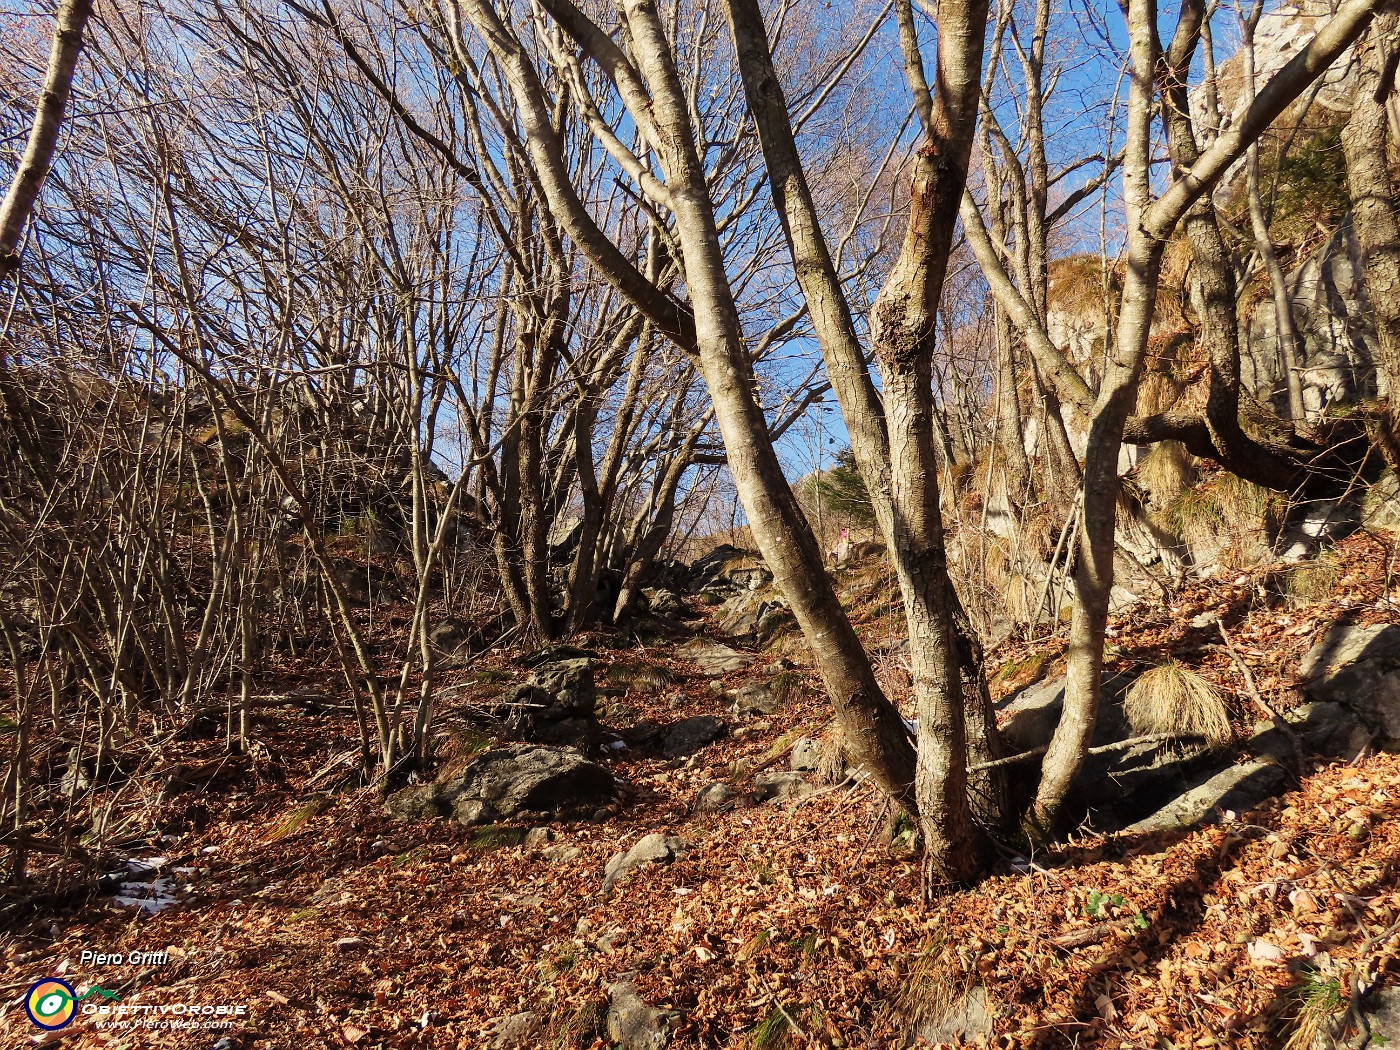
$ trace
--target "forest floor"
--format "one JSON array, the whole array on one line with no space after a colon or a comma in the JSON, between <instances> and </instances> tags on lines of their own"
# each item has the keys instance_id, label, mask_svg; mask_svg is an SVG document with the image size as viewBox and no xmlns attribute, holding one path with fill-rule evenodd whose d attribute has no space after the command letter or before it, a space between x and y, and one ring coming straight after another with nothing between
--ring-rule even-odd
<instances>
[{"instance_id":1,"label":"forest floor","mask_svg":"<svg viewBox=\"0 0 1400 1050\"><path fill-rule=\"evenodd\" d=\"M693 815L696 792L716 780L742 786L766 762L782 763L796 735L817 735L830 719L815 687L783 710L681 761L621 752L607 760L625 786L620 813L598 823L553 823L548 846L521 844L526 827L464 828L446 821L393 822L373 789L333 789L355 735L348 717L280 707L264 720L251 756L226 759L219 740L181 741L149 769L150 783L194 786L130 797L140 823L158 834L131 856L162 856L180 902L153 915L97 894L33 904L0 937L0 1047L54 1041L70 1047L442 1048L491 1047L499 1018L534 1010L545 1025L526 1045L601 1047L608 985L628 979L650 1005L677 1011L674 1047L892 1047L976 985L984 989L998 1047L1311 1047L1317 1025L1346 1017L1366 990L1389 981L1400 938L1400 756L1383 753L1314 766L1289 793L1191 832L1103 836L1086 829L1058 848L1023 859L1009 850L994 875L975 887L922 899L918 858L888 838L885 805L871 786L842 784L801 799ZM1285 708L1299 701L1294 676L1301 654L1336 619L1391 620L1400 597L1389 546L1362 534L1338 547L1336 588L1318 601L1265 601L1265 569L1184 590L1170 608L1144 606L1114 622L1114 661L1151 661L1166 653L1190 663L1231 698L1243 734L1256 721L1234 662L1189 624L1199 611L1220 611L1265 696ZM106 992L82 1003L240 1005L245 1011L229 1029L100 1029L96 1013L45 1037L26 1020L21 1002L29 985L47 975ZM727 707L708 679L661 647L603 651L599 669L642 661L668 671L673 684L625 698L641 717L665 723ZM689 848L674 864L640 866L603 896L603 867L610 857L652 831L681 837ZM995 680L1002 693L1053 671L1061 642L1004 646ZM162 965L94 965L83 953L167 952ZM456 673L478 683L521 674L501 652L492 669ZM325 686L325 670L306 669L302 684ZM176 763L199 776L169 777Z\"/></svg>"}]
</instances>

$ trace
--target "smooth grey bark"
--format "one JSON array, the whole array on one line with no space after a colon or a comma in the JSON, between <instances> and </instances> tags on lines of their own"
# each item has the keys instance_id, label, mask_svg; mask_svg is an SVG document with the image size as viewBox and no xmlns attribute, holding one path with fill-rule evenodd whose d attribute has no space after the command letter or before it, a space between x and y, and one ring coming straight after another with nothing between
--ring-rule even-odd
<instances>
[{"instance_id":1,"label":"smooth grey bark","mask_svg":"<svg viewBox=\"0 0 1400 1050\"><path fill-rule=\"evenodd\" d=\"M540 195L600 273L637 305L659 330L696 355L712 397L727 456L754 538L812 647L853 755L867 764L882 787L901 804L914 811L914 752L899 713L881 692L868 659L835 597L817 544L782 473L754 392L754 377L727 275L689 108L654 3L629 1L620 6L632 58L606 42L566 0L554 4L562 27L585 49L591 44L661 161L684 265L689 311L662 295L594 224L569 180L541 84L525 50L487 2L466 0L453 8L472 23L504 69L539 179Z\"/></svg>"},{"instance_id":2,"label":"smooth grey bark","mask_svg":"<svg viewBox=\"0 0 1400 1050\"><path fill-rule=\"evenodd\" d=\"M895 328L912 319L919 343L897 362L885 361L879 334L875 340L885 374L885 400L882 406L868 370L841 283L829 254L795 142L759 8L755 0L728 0L728 12L748 101L758 129L774 196L832 382L851 435L853 452L896 567L909 630L919 721L919 810L931 873L938 879L965 880L978 874L985 846L970 813L966 780L968 723L976 721L978 753L1000 753L986 689L980 650L961 610L947 573L932 437L935 423L930 370L935 319L957 200L961 197L971 139L966 100L954 101L954 116L943 102L927 111L947 138L962 137L947 147L964 158L942 169L921 162L914 180L924 206L912 214L904 252L881 296L886 349ZM968 79L969 63L980 62L980 38L972 43L971 20L985 19L985 8L955 17L950 4L940 13L954 43L939 58L951 90ZM1005 796L997 777L979 795L988 804L982 815L999 824ZM901 10L901 26L910 14Z\"/></svg>"},{"instance_id":3,"label":"smooth grey bark","mask_svg":"<svg viewBox=\"0 0 1400 1050\"><path fill-rule=\"evenodd\" d=\"M83 32L93 8L92 0L61 0L45 80L23 156L4 200L0 205L0 279L19 268L18 246L45 179L51 169L82 43Z\"/></svg>"},{"instance_id":4,"label":"smooth grey bark","mask_svg":"<svg viewBox=\"0 0 1400 1050\"><path fill-rule=\"evenodd\" d=\"M1361 247L1370 300L1375 313L1381 368L1385 370L1389 405L1381 444L1393 469L1400 469L1400 326L1400 203L1388 160L1392 145L1386 105L1397 96L1397 66L1400 62L1400 16L1392 3L1387 11L1376 19L1366 40L1359 47L1358 81L1351 114L1342 133L1355 230Z\"/></svg>"},{"instance_id":5,"label":"smooth grey bark","mask_svg":"<svg viewBox=\"0 0 1400 1050\"><path fill-rule=\"evenodd\" d=\"M1234 126L1218 136L1189 168L1179 173L1160 197L1152 199L1150 174L1156 83L1161 55L1156 36L1157 9L1154 0L1134 0L1127 8L1131 70L1124 179L1128 226L1124 288L1115 346L1109 356L1091 420L1084 464L1083 525L1076 576L1077 597L1069 637L1064 712L1044 759L1040 786L1023 826L1034 838L1052 834L1059 823L1067 794L1084 761L1097 717L1110 590L1113 584L1119 452L1146 354L1162 257L1169 237L1202 194L1206 193L1264 130L1366 30L1379 4L1376 0L1349 0L1264 87Z\"/></svg>"},{"instance_id":6,"label":"smooth grey bark","mask_svg":"<svg viewBox=\"0 0 1400 1050\"><path fill-rule=\"evenodd\" d=\"M1272 242L1262 197L1258 142L1248 148L1246 163L1246 188L1251 229L1268 277L1274 308L1279 349L1287 386L1289 417L1297 424L1305 419L1301 373L1301 340L1293 314L1291 296L1283 270ZM1263 0L1255 0L1249 11L1241 20L1245 92L1246 101L1252 99L1255 81L1255 32L1263 11Z\"/></svg>"}]
</instances>

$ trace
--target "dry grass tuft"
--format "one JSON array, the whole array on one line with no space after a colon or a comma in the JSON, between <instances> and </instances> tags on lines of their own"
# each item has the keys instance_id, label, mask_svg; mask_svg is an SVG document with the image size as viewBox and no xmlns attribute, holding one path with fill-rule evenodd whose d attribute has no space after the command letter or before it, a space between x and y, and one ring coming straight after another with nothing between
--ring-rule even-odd
<instances>
[{"instance_id":1,"label":"dry grass tuft","mask_svg":"<svg viewBox=\"0 0 1400 1050\"><path fill-rule=\"evenodd\" d=\"M1154 445L1137 466L1136 475L1138 482L1150 498L1153 506L1166 507L1184 491L1195 483L1197 475L1193 460L1182 442L1168 441Z\"/></svg>"},{"instance_id":2,"label":"dry grass tuft","mask_svg":"<svg viewBox=\"0 0 1400 1050\"><path fill-rule=\"evenodd\" d=\"M821 744L816 775L820 782L830 784L838 784L846 780L852 764L846 749L844 736L839 723L832 721L818 738Z\"/></svg>"},{"instance_id":3,"label":"dry grass tuft","mask_svg":"<svg viewBox=\"0 0 1400 1050\"><path fill-rule=\"evenodd\" d=\"M1171 374L1161 371L1149 371L1143 375L1136 397L1136 415L1154 415L1168 410L1179 400L1184 390L1184 385Z\"/></svg>"},{"instance_id":4,"label":"dry grass tuft","mask_svg":"<svg viewBox=\"0 0 1400 1050\"><path fill-rule=\"evenodd\" d=\"M1125 698L1124 712L1133 730L1142 735L1165 734L1202 737L1212 746L1222 746L1233 738L1227 708L1220 694L1199 675L1175 662L1168 662L1145 671L1130 687Z\"/></svg>"},{"instance_id":5,"label":"dry grass tuft","mask_svg":"<svg viewBox=\"0 0 1400 1050\"><path fill-rule=\"evenodd\" d=\"M954 1015L962 1006L974 983L973 979L952 947L939 938L927 943L925 948L915 956L902 976L889 1005L892 1010L907 1026L911 1035L928 1023L936 1024Z\"/></svg>"},{"instance_id":6,"label":"dry grass tuft","mask_svg":"<svg viewBox=\"0 0 1400 1050\"><path fill-rule=\"evenodd\" d=\"M1294 604L1305 604L1331 598L1340 587L1343 576L1342 567L1327 561L1315 561L1298 565L1287 572L1283 582L1284 593Z\"/></svg>"},{"instance_id":7,"label":"dry grass tuft","mask_svg":"<svg viewBox=\"0 0 1400 1050\"><path fill-rule=\"evenodd\" d=\"M1268 559L1270 555L1270 539L1278 531L1283 499L1277 494L1228 473L1222 472L1194 487L1183 490L1155 519L1157 525L1187 544L1197 562L1217 561L1227 569L1244 568Z\"/></svg>"}]
</instances>

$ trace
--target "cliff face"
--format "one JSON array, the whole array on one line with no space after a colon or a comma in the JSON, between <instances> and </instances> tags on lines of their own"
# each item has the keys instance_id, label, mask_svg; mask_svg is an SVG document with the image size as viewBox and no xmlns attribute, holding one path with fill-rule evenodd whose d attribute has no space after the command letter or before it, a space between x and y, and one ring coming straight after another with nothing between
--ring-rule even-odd
<instances>
[{"instance_id":1,"label":"cliff face","mask_svg":"<svg viewBox=\"0 0 1400 1050\"><path fill-rule=\"evenodd\" d=\"M1310 416L1319 416L1331 405L1386 394L1373 360L1377 345L1374 319L1365 284L1359 245L1349 218L1340 224L1329 239L1287 277L1294 317L1303 341L1304 359L1301 363L1305 406ZM1241 365L1243 382L1261 400L1282 411L1286 408L1286 382L1280 357L1277 320L1272 303L1265 298L1241 317Z\"/></svg>"},{"instance_id":2,"label":"cliff face","mask_svg":"<svg viewBox=\"0 0 1400 1050\"><path fill-rule=\"evenodd\" d=\"M1300 0L1273 7L1262 15L1255 31L1255 53L1256 87L1265 82L1296 56L1331 15L1334 5L1323 0ZM1215 47L1218 64L1216 82L1222 123L1228 126L1236 122L1246 102L1246 83L1241 31L1236 27L1229 35L1217 32ZM1343 114L1350 109L1350 91L1356 75L1349 50L1323 77L1311 105ZM1208 98L1204 90L1193 92L1192 107L1198 128L1208 127Z\"/></svg>"}]
</instances>

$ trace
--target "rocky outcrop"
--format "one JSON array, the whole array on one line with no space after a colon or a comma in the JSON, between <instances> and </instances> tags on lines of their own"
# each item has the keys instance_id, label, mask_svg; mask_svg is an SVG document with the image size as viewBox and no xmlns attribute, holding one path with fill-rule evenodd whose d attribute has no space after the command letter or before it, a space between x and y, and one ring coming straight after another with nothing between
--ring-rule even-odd
<instances>
[{"instance_id":1,"label":"rocky outcrop","mask_svg":"<svg viewBox=\"0 0 1400 1050\"><path fill-rule=\"evenodd\" d=\"M1286 277L1296 323L1303 343L1302 379L1305 408L1312 419L1321 416L1332 403L1349 403L1386 393L1379 388L1374 360L1377 344L1372 311L1366 290L1360 248L1350 220L1345 220L1323 246ZM1276 317L1271 299L1265 297L1242 324L1241 369L1244 385L1266 403L1273 402L1278 410L1286 409L1286 378L1281 371Z\"/></svg>"},{"instance_id":2,"label":"rocky outcrop","mask_svg":"<svg viewBox=\"0 0 1400 1050\"><path fill-rule=\"evenodd\" d=\"M715 548L690 566L688 583L691 589L714 604L739 591L755 591L770 583L773 577L757 553L725 544Z\"/></svg>"},{"instance_id":3,"label":"rocky outcrop","mask_svg":"<svg viewBox=\"0 0 1400 1050\"><path fill-rule=\"evenodd\" d=\"M504 722L510 735L520 740L575 747L585 751L596 750L602 735L597 714L597 693L594 680L592 659L585 657L553 659L537 666L530 677L503 697L496 713Z\"/></svg>"},{"instance_id":4,"label":"rocky outcrop","mask_svg":"<svg viewBox=\"0 0 1400 1050\"><path fill-rule=\"evenodd\" d=\"M1265 759L1248 761L1226 767L1196 786L1190 788L1155 813L1122 829L1129 834L1192 827L1204 822L1218 811L1242 811L1286 789L1291 779L1288 773L1276 760Z\"/></svg>"},{"instance_id":5,"label":"rocky outcrop","mask_svg":"<svg viewBox=\"0 0 1400 1050\"><path fill-rule=\"evenodd\" d=\"M1300 677L1305 693L1312 699L1346 706L1375 732L1381 745L1392 749L1400 746L1400 626L1387 624L1367 627L1336 625L1325 633L1305 656L1300 667Z\"/></svg>"},{"instance_id":6,"label":"rocky outcrop","mask_svg":"<svg viewBox=\"0 0 1400 1050\"><path fill-rule=\"evenodd\" d=\"M461 823L475 825L529 813L545 813L561 816L587 815L616 798L617 784L611 773L573 749L532 745L518 745L485 752L475 758L460 777L433 784L411 786L388 798L384 811L396 819L413 820L447 816Z\"/></svg>"},{"instance_id":7,"label":"rocky outcrop","mask_svg":"<svg viewBox=\"0 0 1400 1050\"><path fill-rule=\"evenodd\" d=\"M1156 739L1118 748L1136 736L1123 713L1123 701L1131 679L1122 675L1104 681L1099 717L1092 745L1110 749L1088 757L1076 788L1076 797L1099 829L1144 832L1191 826L1209 820L1217 811L1241 811L1287 788L1292 779L1290 771L1301 755L1352 755L1364 747L1368 736L1350 707L1334 702L1312 702L1290 712L1283 727L1268 721L1258 724L1252 736L1236 748L1214 749L1193 739L1165 742ZM1059 720L1064 698L1064 679L1058 678L1035 684L1001 705L1002 735L1013 753L1045 748ZM1342 651L1367 650L1358 639Z\"/></svg>"}]
</instances>

